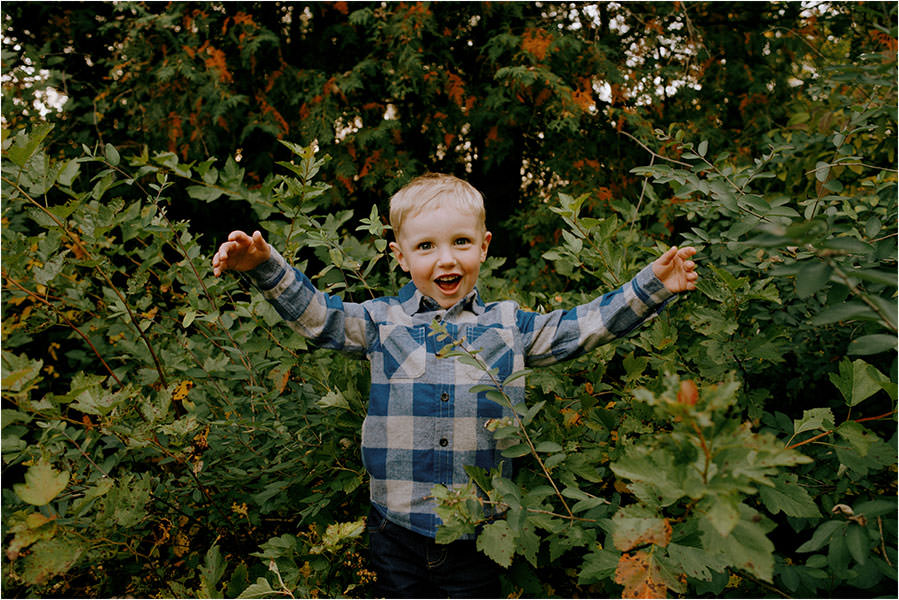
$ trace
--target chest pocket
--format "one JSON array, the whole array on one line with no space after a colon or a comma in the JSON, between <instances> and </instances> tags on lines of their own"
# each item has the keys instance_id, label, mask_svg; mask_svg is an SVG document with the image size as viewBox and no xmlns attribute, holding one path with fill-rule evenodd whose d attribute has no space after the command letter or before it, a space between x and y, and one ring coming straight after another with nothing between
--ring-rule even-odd
<instances>
[{"instance_id":1,"label":"chest pocket","mask_svg":"<svg viewBox=\"0 0 899 600\"><path fill-rule=\"evenodd\" d=\"M470 349L477 352L477 356L491 369L497 369L500 382L514 371L524 367L515 365L514 337L513 333L507 329L499 327L472 326L463 331L465 345ZM479 382L485 380L489 380L489 376L482 370L476 367L457 362L457 373L464 381Z\"/></svg>"},{"instance_id":2,"label":"chest pocket","mask_svg":"<svg viewBox=\"0 0 899 600\"><path fill-rule=\"evenodd\" d=\"M425 343L427 332L427 326L413 327L406 327L398 325L379 325L383 374L387 380L414 379L422 376L425 372L427 352Z\"/></svg>"}]
</instances>

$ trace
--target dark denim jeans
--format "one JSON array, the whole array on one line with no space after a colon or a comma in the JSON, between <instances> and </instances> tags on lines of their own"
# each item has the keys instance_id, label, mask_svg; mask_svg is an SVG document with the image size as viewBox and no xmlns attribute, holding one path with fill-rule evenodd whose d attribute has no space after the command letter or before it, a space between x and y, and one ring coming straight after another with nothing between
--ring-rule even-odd
<instances>
[{"instance_id":1,"label":"dark denim jeans","mask_svg":"<svg viewBox=\"0 0 899 600\"><path fill-rule=\"evenodd\" d=\"M396 598L498 598L500 594L500 568L495 562L477 550L474 540L458 540L449 544L438 544L431 538L415 533L389 521L372 506L368 521L370 556L372 566L377 575L373 590L375 597Z\"/></svg>"}]
</instances>

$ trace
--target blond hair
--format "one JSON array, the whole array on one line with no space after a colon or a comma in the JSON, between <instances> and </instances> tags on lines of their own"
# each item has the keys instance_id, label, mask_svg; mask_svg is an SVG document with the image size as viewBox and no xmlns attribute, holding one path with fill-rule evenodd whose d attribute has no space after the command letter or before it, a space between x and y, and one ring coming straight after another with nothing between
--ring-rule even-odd
<instances>
[{"instance_id":1,"label":"blond hair","mask_svg":"<svg viewBox=\"0 0 899 600\"><path fill-rule=\"evenodd\" d=\"M398 237L402 225L407 217L429 207L451 206L471 212L480 222L482 229L486 229L485 224L485 210L482 194L470 184L454 176L435 173L428 173L414 179L393 195L390 201L389 219L395 237Z\"/></svg>"}]
</instances>

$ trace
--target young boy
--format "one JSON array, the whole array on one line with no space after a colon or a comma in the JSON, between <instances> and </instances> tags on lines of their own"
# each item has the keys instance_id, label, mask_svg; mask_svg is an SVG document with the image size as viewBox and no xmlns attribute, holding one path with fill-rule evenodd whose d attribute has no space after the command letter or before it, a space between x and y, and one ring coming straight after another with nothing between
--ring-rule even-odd
<instances>
[{"instance_id":1,"label":"young boy","mask_svg":"<svg viewBox=\"0 0 899 600\"><path fill-rule=\"evenodd\" d=\"M500 591L497 564L476 550L474 540L464 539L445 545L433 541L440 523L430 496L435 483L457 488L468 482L465 465L495 469L503 457L486 425L488 420L511 415L510 411L470 389L484 380L486 373L452 359L438 358L437 352L448 340L438 341L429 326L437 318L455 339L460 339L503 378L527 366L547 365L576 356L627 333L656 312L676 293L695 289L694 248L672 248L619 289L573 309L542 314L524 311L511 301L483 303L475 287L481 263L485 260L492 235L485 229L483 196L469 184L450 175L427 175L415 179L391 198L390 221L396 240L389 245L399 265L413 279L396 296L349 304L318 291L306 276L289 266L257 231L251 236L239 231L232 232L212 260L216 277L226 270L245 271L291 327L320 346L363 355L371 364L371 388L368 412L362 431L362 458L370 477L371 514L369 518L370 550L377 577L378 593L387 597L497 597ZM505 387L514 403L525 402L524 377Z\"/></svg>"}]
</instances>

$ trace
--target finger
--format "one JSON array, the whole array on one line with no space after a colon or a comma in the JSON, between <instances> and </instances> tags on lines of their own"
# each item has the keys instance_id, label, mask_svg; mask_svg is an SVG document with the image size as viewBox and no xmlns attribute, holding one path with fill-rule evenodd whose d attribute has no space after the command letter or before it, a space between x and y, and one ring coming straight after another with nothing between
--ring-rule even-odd
<instances>
[{"instance_id":1,"label":"finger","mask_svg":"<svg viewBox=\"0 0 899 600\"><path fill-rule=\"evenodd\" d=\"M228 237L228 241L237 243L241 245L246 245L250 243L250 238L245 232L237 230L230 233Z\"/></svg>"},{"instance_id":2,"label":"finger","mask_svg":"<svg viewBox=\"0 0 899 600\"><path fill-rule=\"evenodd\" d=\"M683 247L678 250L678 254L680 258L686 259L696 254L697 250L691 246Z\"/></svg>"},{"instance_id":3,"label":"finger","mask_svg":"<svg viewBox=\"0 0 899 600\"><path fill-rule=\"evenodd\" d=\"M665 266L669 265L674 258L678 250L676 246L670 248L661 256L657 260L660 265Z\"/></svg>"},{"instance_id":4,"label":"finger","mask_svg":"<svg viewBox=\"0 0 899 600\"><path fill-rule=\"evenodd\" d=\"M261 232L257 230L253 232L251 240L251 244L256 251L261 251L266 245L266 243Z\"/></svg>"}]
</instances>

